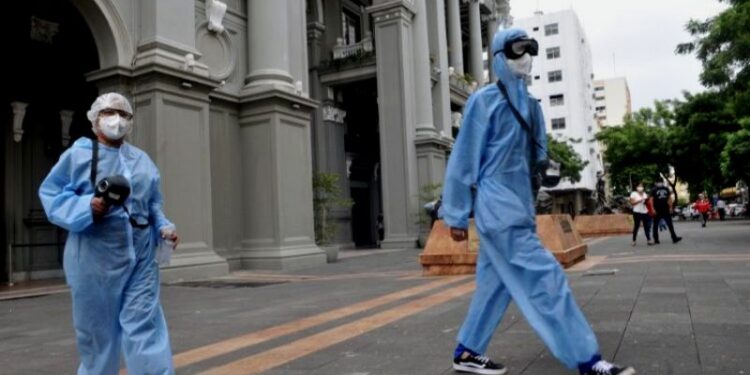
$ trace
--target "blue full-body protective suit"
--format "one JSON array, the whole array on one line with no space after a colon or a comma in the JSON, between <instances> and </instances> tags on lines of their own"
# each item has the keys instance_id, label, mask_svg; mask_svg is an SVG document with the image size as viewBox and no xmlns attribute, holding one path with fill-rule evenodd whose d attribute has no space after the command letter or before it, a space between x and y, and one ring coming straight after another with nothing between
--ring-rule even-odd
<instances>
[{"instance_id":1,"label":"blue full-body protective suit","mask_svg":"<svg viewBox=\"0 0 750 375\"><path fill-rule=\"evenodd\" d=\"M93 140L81 137L62 155L40 187L39 195L48 217L51 222L69 231L64 253L64 268L67 282L72 291L73 317L81 363L77 374L117 374L119 370L120 352L122 346L129 374L174 374L167 327L159 299L159 268L154 259L159 230L171 225L162 212L163 201L159 189L159 172L149 157L142 151L125 142L118 149L99 143L98 180L107 176L122 175L130 182L131 194L125 204L138 227L130 223L129 216L122 207L112 207L102 219L94 222L91 205L94 192L90 179ZM150 224L145 228L137 228L143 224Z\"/></svg>"},{"instance_id":2,"label":"blue full-body protective suit","mask_svg":"<svg viewBox=\"0 0 750 375\"><path fill-rule=\"evenodd\" d=\"M442 217L448 226L467 229L469 216L473 206L480 240L480 248L476 271L476 290L457 340L465 347L477 353L484 353L511 300L515 302L529 323L556 357L571 369L599 359L599 349L595 336L572 295L563 270L553 256L542 245L536 233L535 213L530 176L531 166L546 160L546 149L537 150L538 159L531 164L531 146L528 134L514 116L496 84L490 84L480 89L469 98L465 108L463 121L447 167L443 195ZM493 67L497 76L507 87L510 100L533 128L540 143L546 147L545 127L540 105L528 94L525 82L510 71L503 52L495 54ZM496 32L492 45L492 52L501 51L506 42L527 36L520 28ZM472 186L476 186L476 198L472 194Z\"/></svg>"}]
</instances>

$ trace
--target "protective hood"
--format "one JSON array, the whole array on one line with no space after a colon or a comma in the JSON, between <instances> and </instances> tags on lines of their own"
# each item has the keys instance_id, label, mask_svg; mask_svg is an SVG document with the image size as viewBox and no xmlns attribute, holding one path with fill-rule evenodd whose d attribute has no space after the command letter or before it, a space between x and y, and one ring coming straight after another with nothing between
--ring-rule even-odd
<instances>
[{"instance_id":1,"label":"protective hood","mask_svg":"<svg viewBox=\"0 0 750 375\"><path fill-rule=\"evenodd\" d=\"M524 30L517 28L509 28L511 29L498 30L494 35L491 47L493 58L493 69L496 76L507 88L511 103L515 106L528 122L532 123L530 116L528 101L528 93L526 84L522 78L518 78L510 69L506 57L502 51L505 45L508 41L519 39L528 36Z\"/></svg>"}]
</instances>

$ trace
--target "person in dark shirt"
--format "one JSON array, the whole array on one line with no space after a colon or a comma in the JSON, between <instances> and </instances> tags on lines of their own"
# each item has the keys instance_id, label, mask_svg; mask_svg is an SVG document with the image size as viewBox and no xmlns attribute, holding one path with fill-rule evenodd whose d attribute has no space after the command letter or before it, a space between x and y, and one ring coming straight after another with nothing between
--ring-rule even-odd
<instances>
[{"instance_id":1,"label":"person in dark shirt","mask_svg":"<svg viewBox=\"0 0 750 375\"><path fill-rule=\"evenodd\" d=\"M651 192L652 204L656 214L654 218L654 224L659 223L662 219L666 222L672 238L673 243L677 243L683 239L677 236L674 229L671 216L673 203L670 190L664 184L659 177ZM653 238L656 244L660 244L658 230L658 225L653 225Z\"/></svg>"}]
</instances>

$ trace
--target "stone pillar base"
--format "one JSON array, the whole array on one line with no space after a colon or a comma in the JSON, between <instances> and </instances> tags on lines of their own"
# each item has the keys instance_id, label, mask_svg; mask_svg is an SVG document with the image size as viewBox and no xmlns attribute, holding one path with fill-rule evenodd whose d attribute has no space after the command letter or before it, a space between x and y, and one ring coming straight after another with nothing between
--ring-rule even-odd
<instances>
[{"instance_id":1,"label":"stone pillar base","mask_svg":"<svg viewBox=\"0 0 750 375\"><path fill-rule=\"evenodd\" d=\"M160 273L161 283L170 283L188 280L197 280L223 276L229 274L229 267L226 260L218 256L212 251L208 249L198 250L182 250L178 248L173 254L171 264L161 268Z\"/></svg>"},{"instance_id":2,"label":"stone pillar base","mask_svg":"<svg viewBox=\"0 0 750 375\"><path fill-rule=\"evenodd\" d=\"M381 249L411 249L416 247L417 237L401 237L397 238L393 237L391 238L385 238L381 243Z\"/></svg>"},{"instance_id":3,"label":"stone pillar base","mask_svg":"<svg viewBox=\"0 0 750 375\"><path fill-rule=\"evenodd\" d=\"M231 270L248 269L280 270L292 270L301 269L324 265L328 262L326 253L316 246L314 247L290 248L282 248L258 250L251 250L247 249L243 250L243 254L238 257L229 260L229 265Z\"/></svg>"}]
</instances>

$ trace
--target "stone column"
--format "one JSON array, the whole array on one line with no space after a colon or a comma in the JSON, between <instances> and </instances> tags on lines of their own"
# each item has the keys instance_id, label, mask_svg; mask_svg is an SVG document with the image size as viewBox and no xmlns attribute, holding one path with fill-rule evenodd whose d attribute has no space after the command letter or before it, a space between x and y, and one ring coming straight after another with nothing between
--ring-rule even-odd
<instances>
[{"instance_id":1,"label":"stone column","mask_svg":"<svg viewBox=\"0 0 750 375\"><path fill-rule=\"evenodd\" d=\"M248 51L249 73L246 78L245 93L275 89L294 93L294 80L291 74L290 52L290 33L287 27L290 21L290 12L291 0L268 1L264 0L247 0L248 28Z\"/></svg>"},{"instance_id":2,"label":"stone column","mask_svg":"<svg viewBox=\"0 0 750 375\"><path fill-rule=\"evenodd\" d=\"M187 3L182 0L162 0L158 1L140 0L140 25L139 34L140 38L136 50L136 56L134 60L136 68L157 65L165 66L182 70L186 70L202 76L208 76L207 66L199 62L201 54L195 47L195 6Z\"/></svg>"},{"instance_id":3,"label":"stone column","mask_svg":"<svg viewBox=\"0 0 750 375\"><path fill-rule=\"evenodd\" d=\"M310 70L310 91L311 97L321 103L325 103L316 110L313 115L312 134L313 166L314 172L336 173L339 177L339 186L343 198L350 198L350 188L347 173L345 146L345 135L346 131L345 120L346 112L337 107L333 99L328 97L328 87L320 83L319 65L324 55L325 34L328 33L326 26L316 21L310 21L308 25L308 37L307 35ZM333 215L338 224L335 243L345 247L353 247L351 224L351 209L335 209Z\"/></svg>"},{"instance_id":4,"label":"stone column","mask_svg":"<svg viewBox=\"0 0 750 375\"><path fill-rule=\"evenodd\" d=\"M414 217L418 210L416 197L418 193L416 167L415 135L416 115L415 95L413 69L414 63L414 52L412 22L415 11L411 1L403 0L375 0L373 5L367 9L373 18L375 32L379 119L381 155L383 203L385 236L382 246L386 248L395 248L414 247L417 239L417 228Z\"/></svg>"},{"instance_id":5,"label":"stone column","mask_svg":"<svg viewBox=\"0 0 750 375\"><path fill-rule=\"evenodd\" d=\"M497 79L493 67L494 57L492 54L492 43L494 35L500 24L499 18L495 13L487 18L487 33L486 38L487 42L488 64L489 81L494 83Z\"/></svg>"},{"instance_id":6,"label":"stone column","mask_svg":"<svg viewBox=\"0 0 750 375\"><path fill-rule=\"evenodd\" d=\"M492 54L491 47L494 36L499 27L503 27L504 28L508 26L510 22L510 6L508 0L500 0L494 2L494 8L492 14L488 19L487 48L489 54ZM490 81L495 82L497 78L492 67L493 66L494 56L489 55L489 59L488 66Z\"/></svg>"},{"instance_id":7,"label":"stone column","mask_svg":"<svg viewBox=\"0 0 750 375\"><path fill-rule=\"evenodd\" d=\"M434 59L433 66L436 70L437 81L432 88L432 98L433 118L436 130L441 133L441 137L451 138L452 132L451 128L450 91L447 36L446 31L446 22L445 5L444 0L433 0L427 2L427 12L429 44L430 54Z\"/></svg>"},{"instance_id":8,"label":"stone column","mask_svg":"<svg viewBox=\"0 0 750 375\"><path fill-rule=\"evenodd\" d=\"M414 17L415 71L416 96L417 104L417 130L416 143L419 196L427 187L442 183L446 161L446 152L451 141L443 136L445 124L449 119L450 100L449 95L449 80L446 53L445 20L442 0L429 0L429 7L426 0L415 0L416 13ZM432 66L443 66L438 68L437 81L432 87ZM420 237L425 238L430 229L429 225L423 225L420 229ZM433 125L433 116L435 112L440 122ZM430 64L429 57L430 53L435 58L434 65ZM419 207L425 202L420 201Z\"/></svg>"},{"instance_id":9,"label":"stone column","mask_svg":"<svg viewBox=\"0 0 750 375\"><path fill-rule=\"evenodd\" d=\"M448 35L450 54L449 64L453 67L456 74L464 74L463 52L462 33L461 27L460 0L447 0L448 22Z\"/></svg>"},{"instance_id":10,"label":"stone column","mask_svg":"<svg viewBox=\"0 0 750 375\"><path fill-rule=\"evenodd\" d=\"M426 0L413 0L415 15L413 18L414 60L413 70L415 87L416 113L416 128L418 137L433 137L437 135L436 129L433 123L431 88L432 84L431 79L430 47L428 35L428 15L426 7Z\"/></svg>"},{"instance_id":11,"label":"stone column","mask_svg":"<svg viewBox=\"0 0 750 375\"><path fill-rule=\"evenodd\" d=\"M481 30L480 7L479 0L469 0L469 13L468 11L470 30L470 72L476 82L481 86L484 82L483 73L482 39Z\"/></svg>"},{"instance_id":12,"label":"stone column","mask_svg":"<svg viewBox=\"0 0 750 375\"><path fill-rule=\"evenodd\" d=\"M230 259L231 268L256 268L279 269L301 268L326 263L326 255L314 243L312 196L312 157L310 127L311 115L318 103L296 90L294 82L301 79L292 76L296 68L290 61L304 61L304 71L307 72L306 48L294 48L299 44L288 39L297 37L297 31L288 29L303 2L299 0L247 0L248 18L248 51L249 73L240 96L240 135L244 200L238 203L244 214L243 240ZM306 27L302 24L293 27Z\"/></svg>"},{"instance_id":13,"label":"stone column","mask_svg":"<svg viewBox=\"0 0 750 375\"><path fill-rule=\"evenodd\" d=\"M140 35L132 70L122 67L104 69L87 75L87 79L96 84L100 92L116 91L130 97L135 112L134 127L127 140L147 152L160 170L165 215L175 223L181 236L180 250L174 253L171 264L162 270L162 281L168 282L180 279L195 279L225 275L228 271L227 262L215 253L213 240L214 232L212 197L209 125L209 93L219 85L208 77L208 68L200 62L200 54L195 47L195 4L178 0L140 1Z\"/></svg>"},{"instance_id":14,"label":"stone column","mask_svg":"<svg viewBox=\"0 0 750 375\"><path fill-rule=\"evenodd\" d=\"M319 169L318 171L336 174L339 178L339 186L342 198L350 198L351 194L348 176L345 144L346 124L345 120L347 113L343 109L339 108L333 100L327 98L321 107L323 121L317 130L320 134L318 146L320 161L324 169ZM352 219L351 208L334 208L331 214L337 225L333 243L346 247L354 247L351 225Z\"/></svg>"}]
</instances>

